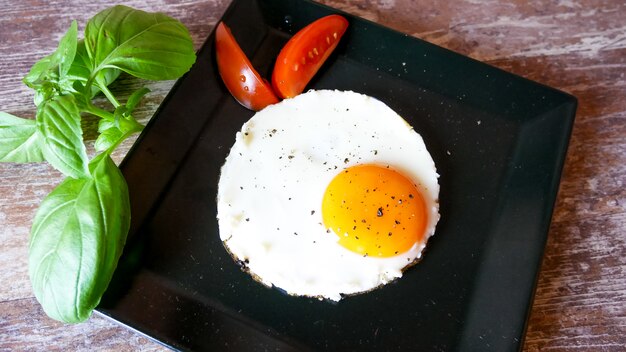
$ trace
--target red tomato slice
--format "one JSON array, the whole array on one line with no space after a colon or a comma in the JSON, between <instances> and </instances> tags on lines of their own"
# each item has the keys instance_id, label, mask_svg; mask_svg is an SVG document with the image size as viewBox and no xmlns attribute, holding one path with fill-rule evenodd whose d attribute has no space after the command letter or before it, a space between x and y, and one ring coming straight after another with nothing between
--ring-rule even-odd
<instances>
[{"instance_id":1,"label":"red tomato slice","mask_svg":"<svg viewBox=\"0 0 626 352\"><path fill-rule=\"evenodd\" d=\"M348 21L340 15L330 15L319 19L302 29L292 37L281 51L276 61L272 77L272 84L277 95L283 98L293 97L301 93L312 78L335 48L348 26Z\"/></svg>"},{"instance_id":2,"label":"red tomato slice","mask_svg":"<svg viewBox=\"0 0 626 352\"><path fill-rule=\"evenodd\" d=\"M227 88L233 96L240 104L249 109L257 111L269 105L277 103L279 101L268 82L261 78L237 43L230 30L222 21L217 25L216 34L216 53L218 68L221 77Z\"/></svg>"}]
</instances>

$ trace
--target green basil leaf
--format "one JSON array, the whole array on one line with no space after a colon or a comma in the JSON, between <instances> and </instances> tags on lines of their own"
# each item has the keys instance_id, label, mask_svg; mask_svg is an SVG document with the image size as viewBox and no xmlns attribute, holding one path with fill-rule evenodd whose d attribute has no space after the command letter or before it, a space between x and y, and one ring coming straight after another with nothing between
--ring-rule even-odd
<instances>
[{"instance_id":1,"label":"green basil leaf","mask_svg":"<svg viewBox=\"0 0 626 352\"><path fill-rule=\"evenodd\" d=\"M76 21L72 21L70 27L59 43L58 47L54 53L42 59L33 65L30 72L24 77L23 82L30 87L36 89L41 86L43 82L51 80L56 81L63 79L67 74L74 60L77 48L77 25Z\"/></svg>"},{"instance_id":2,"label":"green basil leaf","mask_svg":"<svg viewBox=\"0 0 626 352\"><path fill-rule=\"evenodd\" d=\"M119 128L119 122L116 118L116 120L111 120L101 119L98 124L98 133L102 133L106 130L112 128Z\"/></svg>"},{"instance_id":3,"label":"green basil leaf","mask_svg":"<svg viewBox=\"0 0 626 352\"><path fill-rule=\"evenodd\" d=\"M67 178L44 199L34 219L29 246L29 274L35 295L46 313L53 318L70 324L86 320L98 304L113 275L126 240L130 222L130 206L127 186L122 174L107 154L100 154L90 164L91 177L82 179Z\"/></svg>"},{"instance_id":4,"label":"green basil leaf","mask_svg":"<svg viewBox=\"0 0 626 352\"><path fill-rule=\"evenodd\" d=\"M4 112L0 112L0 162L40 162L44 160L41 148L42 139L40 134L38 133L35 120L20 118Z\"/></svg>"},{"instance_id":5,"label":"green basil leaf","mask_svg":"<svg viewBox=\"0 0 626 352\"><path fill-rule=\"evenodd\" d=\"M93 72L97 73L104 68L117 68L139 78L154 80L176 79L187 72L195 61L195 54L192 41L186 27L178 21L161 13L149 13L119 5L107 9L94 16L88 23L85 30L85 41L87 52L93 65Z\"/></svg>"},{"instance_id":6,"label":"green basil leaf","mask_svg":"<svg viewBox=\"0 0 626 352\"><path fill-rule=\"evenodd\" d=\"M74 60L68 72L68 77L75 81L79 81L86 82L90 76L91 72L91 65L88 63L90 62L85 47L84 40L80 40L77 44L76 53Z\"/></svg>"},{"instance_id":7,"label":"green basil leaf","mask_svg":"<svg viewBox=\"0 0 626 352\"><path fill-rule=\"evenodd\" d=\"M42 82L46 79L46 75L48 75L50 70L54 66L52 62L52 55L49 55L36 62L31 68L29 72L23 79L24 83L31 88L36 89L41 86Z\"/></svg>"},{"instance_id":8,"label":"green basil leaf","mask_svg":"<svg viewBox=\"0 0 626 352\"><path fill-rule=\"evenodd\" d=\"M114 113L115 120L111 121L104 119L100 120L98 130L100 134L96 140L95 146L96 151L102 151L107 150L117 145L130 135L143 129L143 125L139 124L124 106L119 106Z\"/></svg>"},{"instance_id":9,"label":"green basil leaf","mask_svg":"<svg viewBox=\"0 0 626 352\"><path fill-rule=\"evenodd\" d=\"M117 144L117 143L124 135L123 131L116 127L112 127L101 132L96 140L94 145L95 149L99 152L104 151Z\"/></svg>"},{"instance_id":10,"label":"green basil leaf","mask_svg":"<svg viewBox=\"0 0 626 352\"><path fill-rule=\"evenodd\" d=\"M64 77L68 72L74 60L76 54L77 46L77 34L78 32L77 27L77 23L74 19L71 24L70 28L61 40L57 49L53 55L59 63L59 76Z\"/></svg>"},{"instance_id":11,"label":"green basil leaf","mask_svg":"<svg viewBox=\"0 0 626 352\"><path fill-rule=\"evenodd\" d=\"M150 92L150 89L144 87L137 90L131 94L126 103L126 107L129 112L132 113L140 101L146 94Z\"/></svg>"},{"instance_id":12,"label":"green basil leaf","mask_svg":"<svg viewBox=\"0 0 626 352\"><path fill-rule=\"evenodd\" d=\"M38 107L37 116L37 125L39 133L43 136L44 145L43 152L46 160L57 169L65 174L74 178L80 178L88 176L87 157L85 146L82 139L81 118L75 99L72 95L65 95L63 96L57 96L52 99L45 102Z\"/></svg>"},{"instance_id":13,"label":"green basil leaf","mask_svg":"<svg viewBox=\"0 0 626 352\"><path fill-rule=\"evenodd\" d=\"M47 82L42 82L42 85L38 87L35 91L34 98L34 102L36 106L42 105L42 103L51 99L58 94L55 88L53 83L45 81Z\"/></svg>"},{"instance_id":14,"label":"green basil leaf","mask_svg":"<svg viewBox=\"0 0 626 352\"><path fill-rule=\"evenodd\" d=\"M76 81L81 82L84 86L90 77L92 68L91 62L86 50L84 40L80 40L77 45L76 56L68 72L67 77L68 82L71 83L72 87L70 91L77 92L83 94L83 91L75 89L74 85ZM118 78L121 72L120 70L113 68L109 68L101 71L101 74L103 78L103 83L107 86ZM95 85L90 86L91 94L88 98L91 99L100 91Z\"/></svg>"}]
</instances>

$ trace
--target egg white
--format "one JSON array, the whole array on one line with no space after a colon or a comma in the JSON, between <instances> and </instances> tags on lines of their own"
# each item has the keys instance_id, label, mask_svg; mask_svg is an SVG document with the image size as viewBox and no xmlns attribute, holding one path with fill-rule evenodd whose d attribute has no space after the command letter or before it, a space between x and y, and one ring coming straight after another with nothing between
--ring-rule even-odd
<instances>
[{"instance_id":1,"label":"egg white","mask_svg":"<svg viewBox=\"0 0 626 352\"><path fill-rule=\"evenodd\" d=\"M340 300L342 296L370 290L401 276L404 269L418 260L439 219L438 206L438 175L433 161L420 135L404 120L384 103L365 95L347 91L322 90L308 92L268 107L254 115L236 135L236 140L222 168L218 185L217 212L221 240L234 259L245 264L251 274L266 285L275 286L291 294ZM422 193L429 216L423 241L414 245L409 251L387 258L365 257L348 250L338 244L336 235L325 228L322 221L321 204L325 189L336 174L345 168L360 164L376 164L393 168L412 180Z\"/></svg>"}]
</instances>

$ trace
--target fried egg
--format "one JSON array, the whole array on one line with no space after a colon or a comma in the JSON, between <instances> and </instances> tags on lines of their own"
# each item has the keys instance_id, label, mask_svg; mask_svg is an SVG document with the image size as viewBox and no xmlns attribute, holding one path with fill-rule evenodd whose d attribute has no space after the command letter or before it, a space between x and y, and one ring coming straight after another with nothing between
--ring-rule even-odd
<instances>
[{"instance_id":1,"label":"fried egg","mask_svg":"<svg viewBox=\"0 0 626 352\"><path fill-rule=\"evenodd\" d=\"M349 91L320 90L308 92L263 109L243 125L222 168L218 185L217 212L220 237L229 253L256 279L266 285L279 288L289 294L339 300L344 296L369 291L402 276L403 271L420 259L429 237L433 235L439 218L438 205L438 175L433 161L420 135L401 117L384 103L372 97Z\"/></svg>"}]
</instances>

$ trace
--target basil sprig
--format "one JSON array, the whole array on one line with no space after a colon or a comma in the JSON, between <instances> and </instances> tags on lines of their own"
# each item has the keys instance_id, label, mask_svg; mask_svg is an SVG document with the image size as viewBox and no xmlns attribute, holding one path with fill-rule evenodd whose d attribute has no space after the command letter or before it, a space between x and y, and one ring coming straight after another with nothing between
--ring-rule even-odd
<instances>
[{"instance_id":1,"label":"basil sprig","mask_svg":"<svg viewBox=\"0 0 626 352\"><path fill-rule=\"evenodd\" d=\"M24 119L0 111L0 162L48 162L67 177L42 202L33 222L29 247L29 274L35 295L49 317L72 324L86 320L99 302L111 279L124 246L130 223L130 209L127 185L121 172L109 156L122 141L145 127L133 117L133 111L148 89L142 88L133 93L123 105L107 87L123 72L142 79L165 80L178 78L189 70L196 58L191 38L185 26L178 21L160 13L150 13L119 5L104 10L89 20L86 26L84 40L78 40L78 25L74 20L54 53L36 62L22 81L35 91L36 119ZM100 117L95 147L98 154L89 160L83 139L80 116L85 113ZM109 110L94 106L91 99L101 91L113 107Z\"/></svg>"}]
</instances>

